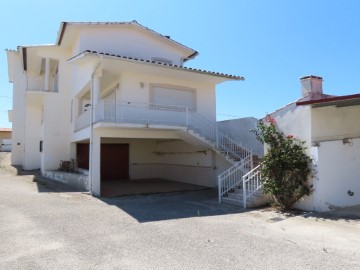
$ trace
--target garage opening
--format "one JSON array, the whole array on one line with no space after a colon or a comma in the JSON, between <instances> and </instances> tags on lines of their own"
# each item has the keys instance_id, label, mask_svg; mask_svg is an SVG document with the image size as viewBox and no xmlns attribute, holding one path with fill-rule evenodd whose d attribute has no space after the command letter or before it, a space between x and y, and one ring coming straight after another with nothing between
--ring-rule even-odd
<instances>
[{"instance_id":1,"label":"garage opening","mask_svg":"<svg viewBox=\"0 0 360 270\"><path fill-rule=\"evenodd\" d=\"M203 186L192 183L181 182L187 179L197 181L198 177L212 178L213 168L208 166L196 166L176 164L177 161L172 153L170 156L173 160L169 162L169 155L158 155L159 145L170 153L181 150L187 146L175 141L163 141L155 139L129 139L107 138L101 138L100 153L100 196L107 197L174 192L196 190L207 188ZM89 158L90 150L90 143L87 141L81 141L76 144L78 166L80 169L89 170L90 164ZM191 149L184 149L184 153L188 153ZM197 155L202 157L205 155L194 152ZM178 146L174 148L173 144Z\"/></svg>"}]
</instances>

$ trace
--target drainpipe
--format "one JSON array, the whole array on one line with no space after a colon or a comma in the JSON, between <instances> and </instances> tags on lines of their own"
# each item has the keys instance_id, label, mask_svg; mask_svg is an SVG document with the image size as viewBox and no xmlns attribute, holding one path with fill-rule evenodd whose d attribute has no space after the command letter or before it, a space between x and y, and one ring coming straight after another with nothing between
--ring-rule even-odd
<instances>
[{"instance_id":1,"label":"drainpipe","mask_svg":"<svg viewBox=\"0 0 360 270\"><path fill-rule=\"evenodd\" d=\"M93 150L93 133L94 113L94 77L96 72L100 66L101 65L102 57L103 56L99 56L99 60L98 64L95 67L91 75L91 81L90 92L91 100L90 98L91 106L90 125L90 145L89 170L89 191L91 195L93 195L92 184L92 170L93 166L92 162Z\"/></svg>"}]
</instances>

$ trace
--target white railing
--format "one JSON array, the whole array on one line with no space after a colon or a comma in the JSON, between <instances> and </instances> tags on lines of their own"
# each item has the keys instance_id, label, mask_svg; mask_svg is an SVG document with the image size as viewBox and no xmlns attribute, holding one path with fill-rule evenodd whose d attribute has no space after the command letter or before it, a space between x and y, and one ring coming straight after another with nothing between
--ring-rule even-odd
<instances>
[{"instance_id":1,"label":"white railing","mask_svg":"<svg viewBox=\"0 0 360 270\"><path fill-rule=\"evenodd\" d=\"M115 103L114 101L101 101L95 108L96 113L95 122L108 122L121 123L144 124L156 124L171 125L186 126L186 116L187 110L185 107L161 105L145 103L119 101Z\"/></svg>"},{"instance_id":2,"label":"white railing","mask_svg":"<svg viewBox=\"0 0 360 270\"><path fill-rule=\"evenodd\" d=\"M243 187L243 207L246 208L247 206L247 199L251 196L260 191L263 191L263 186L261 180L261 176L260 165L258 165L258 166L254 168L249 172L242 177Z\"/></svg>"},{"instance_id":3,"label":"white railing","mask_svg":"<svg viewBox=\"0 0 360 270\"><path fill-rule=\"evenodd\" d=\"M123 101L109 101L103 100L95 106L95 122L107 122L120 123L165 125L174 126L181 126L186 127L205 139L212 144L214 148L235 161L239 161L252 155L251 150L247 149L224 133L218 130L215 122L212 122L193 111L185 107L168 105L164 105Z\"/></svg>"},{"instance_id":4,"label":"white railing","mask_svg":"<svg viewBox=\"0 0 360 270\"><path fill-rule=\"evenodd\" d=\"M88 110L84 112L75 120L75 131L77 131L84 128L88 126L90 126L90 122L91 110Z\"/></svg>"},{"instance_id":5,"label":"white railing","mask_svg":"<svg viewBox=\"0 0 360 270\"><path fill-rule=\"evenodd\" d=\"M218 202L221 203L221 199L230 191L238 187L240 187L241 183L243 180L243 176L247 174L247 173L252 167L252 155L249 155L233 166L219 175L218 176Z\"/></svg>"},{"instance_id":6,"label":"white railing","mask_svg":"<svg viewBox=\"0 0 360 270\"><path fill-rule=\"evenodd\" d=\"M238 142L234 140L226 134L218 129L215 124L204 118L200 115L194 112L189 111L187 119L188 119L187 127L192 130L212 143L218 151L222 152L225 155L236 161L240 161L252 155L252 151L243 146Z\"/></svg>"}]
</instances>

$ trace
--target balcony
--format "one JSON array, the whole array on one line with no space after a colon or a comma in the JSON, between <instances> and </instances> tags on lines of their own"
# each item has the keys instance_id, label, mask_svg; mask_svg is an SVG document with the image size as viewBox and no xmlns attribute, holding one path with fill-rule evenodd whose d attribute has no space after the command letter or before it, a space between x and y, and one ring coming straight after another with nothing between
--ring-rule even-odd
<instances>
[{"instance_id":1,"label":"balcony","mask_svg":"<svg viewBox=\"0 0 360 270\"><path fill-rule=\"evenodd\" d=\"M98 123L102 122L107 123L119 123L126 124L155 125L180 126L186 126L188 119L187 108L183 107L172 106L151 104L146 103L128 102L101 101L95 108L95 116L94 123ZM90 125L90 121L91 111L89 110L84 112L76 119L75 126L75 131L82 129Z\"/></svg>"},{"instance_id":2,"label":"balcony","mask_svg":"<svg viewBox=\"0 0 360 270\"><path fill-rule=\"evenodd\" d=\"M147 127L150 125L181 127L187 127L198 133L206 133L206 137L215 138L216 134L216 123L210 121L199 115L195 112L184 107L146 103L130 102L101 101L95 108L95 116L94 123L112 123L138 125L142 125ZM75 120L75 131L90 126L90 111L85 111Z\"/></svg>"},{"instance_id":3,"label":"balcony","mask_svg":"<svg viewBox=\"0 0 360 270\"><path fill-rule=\"evenodd\" d=\"M185 126L187 122L187 108L183 107L172 106L132 102L117 102L116 105L114 101L101 101L96 107L95 122L122 123L150 125L150 124L159 125Z\"/></svg>"},{"instance_id":4,"label":"balcony","mask_svg":"<svg viewBox=\"0 0 360 270\"><path fill-rule=\"evenodd\" d=\"M75 122L75 131L77 131L87 127L90 126L91 116L91 110L88 110L84 112L79 116L78 117Z\"/></svg>"}]
</instances>

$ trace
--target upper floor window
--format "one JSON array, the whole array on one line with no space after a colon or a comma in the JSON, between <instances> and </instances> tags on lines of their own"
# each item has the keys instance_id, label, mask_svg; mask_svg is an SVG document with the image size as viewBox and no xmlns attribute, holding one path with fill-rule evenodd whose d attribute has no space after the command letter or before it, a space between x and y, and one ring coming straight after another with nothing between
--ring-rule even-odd
<instances>
[{"instance_id":1,"label":"upper floor window","mask_svg":"<svg viewBox=\"0 0 360 270\"><path fill-rule=\"evenodd\" d=\"M186 108L193 111L196 108L195 103L195 89L186 88L178 87L174 87L163 85L152 85L150 91L150 103L156 105L169 106L173 106L181 108Z\"/></svg>"}]
</instances>

